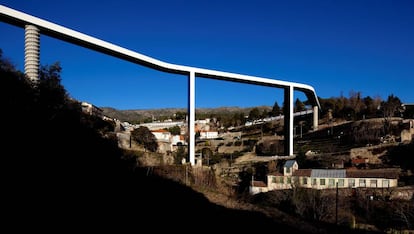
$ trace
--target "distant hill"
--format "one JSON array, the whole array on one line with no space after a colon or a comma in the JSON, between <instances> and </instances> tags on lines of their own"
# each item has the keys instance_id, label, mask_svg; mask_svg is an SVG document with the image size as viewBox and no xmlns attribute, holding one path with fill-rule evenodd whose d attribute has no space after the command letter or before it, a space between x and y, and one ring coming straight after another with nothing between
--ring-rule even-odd
<instances>
[{"instance_id":1,"label":"distant hill","mask_svg":"<svg viewBox=\"0 0 414 234\"><path fill-rule=\"evenodd\" d=\"M120 110L110 107L99 107L103 110L103 114L109 117L118 119L122 121L133 122L139 122L152 117L158 118L167 116L168 117L172 116L178 112L187 112L187 108L171 108L149 109L122 110ZM258 106L256 107L228 107L206 108L197 108L196 111L197 114L210 114L229 113L227 114L239 113L241 112L247 115L253 108L257 108L261 111L265 109L270 111L272 107L268 106Z\"/></svg>"}]
</instances>

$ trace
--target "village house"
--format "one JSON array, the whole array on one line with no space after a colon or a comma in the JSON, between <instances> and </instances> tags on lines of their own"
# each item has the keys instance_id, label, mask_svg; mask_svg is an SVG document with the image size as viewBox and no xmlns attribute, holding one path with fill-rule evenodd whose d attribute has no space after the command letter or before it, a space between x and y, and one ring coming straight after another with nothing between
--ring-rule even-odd
<instances>
[{"instance_id":1,"label":"village house","mask_svg":"<svg viewBox=\"0 0 414 234\"><path fill-rule=\"evenodd\" d=\"M155 130L150 131L155 137L157 141L158 147L158 152L163 153L170 151L176 151L178 146L182 145L186 145L185 139L183 135L173 135L168 131L164 129L159 129Z\"/></svg>"},{"instance_id":2,"label":"village house","mask_svg":"<svg viewBox=\"0 0 414 234\"><path fill-rule=\"evenodd\" d=\"M216 131L200 131L200 139L215 139L219 137L218 134L218 132Z\"/></svg>"},{"instance_id":3,"label":"village house","mask_svg":"<svg viewBox=\"0 0 414 234\"><path fill-rule=\"evenodd\" d=\"M345 188L383 188L398 187L398 170L393 168L373 169L365 169L361 170L357 169L300 169L296 160L287 160L283 167L283 174L278 172L268 173L266 182L258 181L252 181L250 188L250 193L253 194L274 190L291 189L296 186L306 188L320 189Z\"/></svg>"},{"instance_id":4,"label":"village house","mask_svg":"<svg viewBox=\"0 0 414 234\"><path fill-rule=\"evenodd\" d=\"M81 102L81 108L84 113L95 116L99 117L103 117L103 110L100 108L90 103L86 102Z\"/></svg>"}]
</instances>

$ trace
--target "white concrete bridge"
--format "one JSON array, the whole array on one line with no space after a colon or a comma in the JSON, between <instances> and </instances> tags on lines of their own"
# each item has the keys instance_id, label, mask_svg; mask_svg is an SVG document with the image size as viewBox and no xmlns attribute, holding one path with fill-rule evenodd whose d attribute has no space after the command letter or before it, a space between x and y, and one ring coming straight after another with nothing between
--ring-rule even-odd
<instances>
[{"instance_id":1,"label":"white concrete bridge","mask_svg":"<svg viewBox=\"0 0 414 234\"><path fill-rule=\"evenodd\" d=\"M31 15L2 5L0 5L0 21L8 23L25 29L25 73L29 79L35 82L38 80L40 49L40 34L42 34L106 54L137 64L169 73L179 74L188 76L188 109L189 119L188 124L189 134L188 151L191 164L194 165L195 161L195 77L199 77L243 83L284 89L284 100L285 106L284 110L285 132L285 154L289 156L293 155L293 98L294 91L300 91L304 93L313 107L313 121L314 129L317 129L318 121L318 112L320 105L315 91L312 86L305 84L239 74L174 64L165 62L127 49L88 35Z\"/></svg>"}]
</instances>

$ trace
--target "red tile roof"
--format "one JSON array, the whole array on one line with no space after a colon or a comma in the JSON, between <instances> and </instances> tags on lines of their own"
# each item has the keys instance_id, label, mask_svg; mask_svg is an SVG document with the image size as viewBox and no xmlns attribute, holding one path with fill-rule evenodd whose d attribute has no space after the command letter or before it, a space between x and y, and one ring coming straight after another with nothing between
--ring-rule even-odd
<instances>
[{"instance_id":1,"label":"red tile roof","mask_svg":"<svg viewBox=\"0 0 414 234\"><path fill-rule=\"evenodd\" d=\"M268 175L277 176L283 176L283 174L279 172L275 171L276 172L272 172L268 173Z\"/></svg>"},{"instance_id":2,"label":"red tile roof","mask_svg":"<svg viewBox=\"0 0 414 234\"><path fill-rule=\"evenodd\" d=\"M382 169L364 169L358 170L350 169L346 170L346 176L349 178L380 178L397 179L399 174L399 169L389 168L386 168Z\"/></svg>"},{"instance_id":3,"label":"red tile roof","mask_svg":"<svg viewBox=\"0 0 414 234\"><path fill-rule=\"evenodd\" d=\"M292 175L295 176L305 176L310 177L311 175L312 169L299 169L295 171L294 171Z\"/></svg>"},{"instance_id":4,"label":"red tile roof","mask_svg":"<svg viewBox=\"0 0 414 234\"><path fill-rule=\"evenodd\" d=\"M253 186L256 187L266 187L268 186L264 183L266 182L260 181L253 181Z\"/></svg>"},{"instance_id":5,"label":"red tile roof","mask_svg":"<svg viewBox=\"0 0 414 234\"><path fill-rule=\"evenodd\" d=\"M152 132L169 132L167 130L163 129L159 129L155 130L150 131Z\"/></svg>"},{"instance_id":6,"label":"red tile roof","mask_svg":"<svg viewBox=\"0 0 414 234\"><path fill-rule=\"evenodd\" d=\"M368 159L356 158L355 158L351 160L352 162L352 164L363 164L367 163Z\"/></svg>"}]
</instances>

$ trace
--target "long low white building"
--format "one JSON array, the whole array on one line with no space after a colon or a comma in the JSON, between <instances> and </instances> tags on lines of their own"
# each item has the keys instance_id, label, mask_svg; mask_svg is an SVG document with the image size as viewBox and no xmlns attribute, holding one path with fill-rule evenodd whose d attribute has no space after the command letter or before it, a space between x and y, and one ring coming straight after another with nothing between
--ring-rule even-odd
<instances>
[{"instance_id":1,"label":"long low white building","mask_svg":"<svg viewBox=\"0 0 414 234\"><path fill-rule=\"evenodd\" d=\"M267 192L272 190L291 189L295 186L305 188L324 189L341 188L383 188L398 187L398 169L393 168L377 169L365 169L361 170L357 169L299 169L296 160L287 160L283 168L283 174L276 172L268 174L266 182L260 181L253 181L250 187L250 194L256 194L262 192Z\"/></svg>"}]
</instances>

